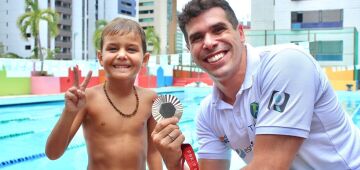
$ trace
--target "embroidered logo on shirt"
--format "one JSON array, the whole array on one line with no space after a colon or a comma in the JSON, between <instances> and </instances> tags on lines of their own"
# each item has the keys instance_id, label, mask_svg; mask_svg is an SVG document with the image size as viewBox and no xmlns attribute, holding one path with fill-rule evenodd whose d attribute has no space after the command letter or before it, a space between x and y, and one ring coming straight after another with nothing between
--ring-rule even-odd
<instances>
[{"instance_id":1,"label":"embroidered logo on shirt","mask_svg":"<svg viewBox=\"0 0 360 170\"><path fill-rule=\"evenodd\" d=\"M226 135L219 137L220 141L225 143L225 144L229 143L229 141Z\"/></svg>"},{"instance_id":2,"label":"embroidered logo on shirt","mask_svg":"<svg viewBox=\"0 0 360 170\"><path fill-rule=\"evenodd\" d=\"M272 109L279 112L283 112L285 108L290 97L290 95L288 93L276 91L274 90L272 93L270 101L268 107L268 109Z\"/></svg>"},{"instance_id":3,"label":"embroidered logo on shirt","mask_svg":"<svg viewBox=\"0 0 360 170\"><path fill-rule=\"evenodd\" d=\"M250 110L251 114L255 120L256 119L257 119L258 112L259 108L259 104L256 102L254 102L250 104Z\"/></svg>"}]
</instances>

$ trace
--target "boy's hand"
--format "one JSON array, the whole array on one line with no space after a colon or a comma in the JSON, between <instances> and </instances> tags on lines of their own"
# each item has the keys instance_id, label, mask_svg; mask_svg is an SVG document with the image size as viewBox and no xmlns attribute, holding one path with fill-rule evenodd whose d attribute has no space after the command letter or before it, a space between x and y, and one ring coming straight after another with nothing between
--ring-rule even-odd
<instances>
[{"instance_id":1,"label":"boy's hand","mask_svg":"<svg viewBox=\"0 0 360 170\"><path fill-rule=\"evenodd\" d=\"M79 81L78 68L76 67L73 68L74 76L74 82L72 87L68 89L65 93L65 111L68 112L75 114L85 106L86 100L85 94L85 90L90 80L92 73L92 71L89 71L86 77L79 87Z\"/></svg>"}]
</instances>

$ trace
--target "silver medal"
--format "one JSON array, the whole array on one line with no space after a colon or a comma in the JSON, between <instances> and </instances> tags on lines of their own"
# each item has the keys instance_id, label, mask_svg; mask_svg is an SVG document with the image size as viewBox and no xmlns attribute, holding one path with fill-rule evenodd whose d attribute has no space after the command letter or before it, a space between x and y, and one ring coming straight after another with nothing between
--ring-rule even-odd
<instances>
[{"instance_id":1,"label":"silver medal","mask_svg":"<svg viewBox=\"0 0 360 170\"><path fill-rule=\"evenodd\" d=\"M173 116L175 116L179 119L181 118L183 110L183 107L179 99L173 95L165 94L166 95L161 95L156 98L152 106L152 114L154 118L157 122L165 118L169 118Z\"/></svg>"}]
</instances>

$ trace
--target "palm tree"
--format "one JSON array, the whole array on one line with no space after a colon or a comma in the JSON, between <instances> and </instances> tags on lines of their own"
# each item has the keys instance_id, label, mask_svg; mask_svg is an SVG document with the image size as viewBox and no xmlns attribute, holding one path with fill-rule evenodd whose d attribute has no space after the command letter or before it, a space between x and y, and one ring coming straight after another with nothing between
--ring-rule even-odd
<instances>
[{"instance_id":1,"label":"palm tree","mask_svg":"<svg viewBox=\"0 0 360 170\"><path fill-rule=\"evenodd\" d=\"M58 23L59 17L56 11L53 10L48 8L46 9L40 9L39 6L38 0L25 0L25 13L19 17L17 21L17 25L20 30L22 37L28 40L27 34L29 30L30 32L34 38L34 54L35 58L40 58L41 64L41 74L43 74L43 69L44 57L41 48L41 44L39 35L39 31L40 27L39 24L41 20L43 20L47 22L49 30L51 37L55 37L58 33L58 29L57 25Z\"/></svg>"},{"instance_id":2,"label":"palm tree","mask_svg":"<svg viewBox=\"0 0 360 170\"><path fill-rule=\"evenodd\" d=\"M159 54L160 52L160 39L158 35L156 33L154 27L147 27L145 31L146 38L147 42L147 46L151 46L153 47L152 52L152 54Z\"/></svg>"},{"instance_id":3,"label":"palm tree","mask_svg":"<svg viewBox=\"0 0 360 170\"><path fill-rule=\"evenodd\" d=\"M105 20L97 20L96 23L96 29L93 35L93 44L96 50L100 50L101 46L100 48L101 35L104 28L107 24L108 22Z\"/></svg>"}]
</instances>

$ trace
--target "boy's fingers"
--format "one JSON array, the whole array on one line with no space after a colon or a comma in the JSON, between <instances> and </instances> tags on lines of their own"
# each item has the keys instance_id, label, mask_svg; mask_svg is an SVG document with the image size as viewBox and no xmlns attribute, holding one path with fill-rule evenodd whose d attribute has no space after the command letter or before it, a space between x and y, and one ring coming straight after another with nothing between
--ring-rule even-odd
<instances>
[{"instance_id":1,"label":"boy's fingers","mask_svg":"<svg viewBox=\"0 0 360 170\"><path fill-rule=\"evenodd\" d=\"M79 82L78 71L77 67L73 67L73 71L74 75L73 73L74 77L73 76L74 80L73 86L75 87L79 87Z\"/></svg>"},{"instance_id":2,"label":"boy's fingers","mask_svg":"<svg viewBox=\"0 0 360 170\"><path fill-rule=\"evenodd\" d=\"M80 86L81 90L85 90L90 80L92 75L92 71L90 70L87 75L86 77Z\"/></svg>"}]
</instances>

